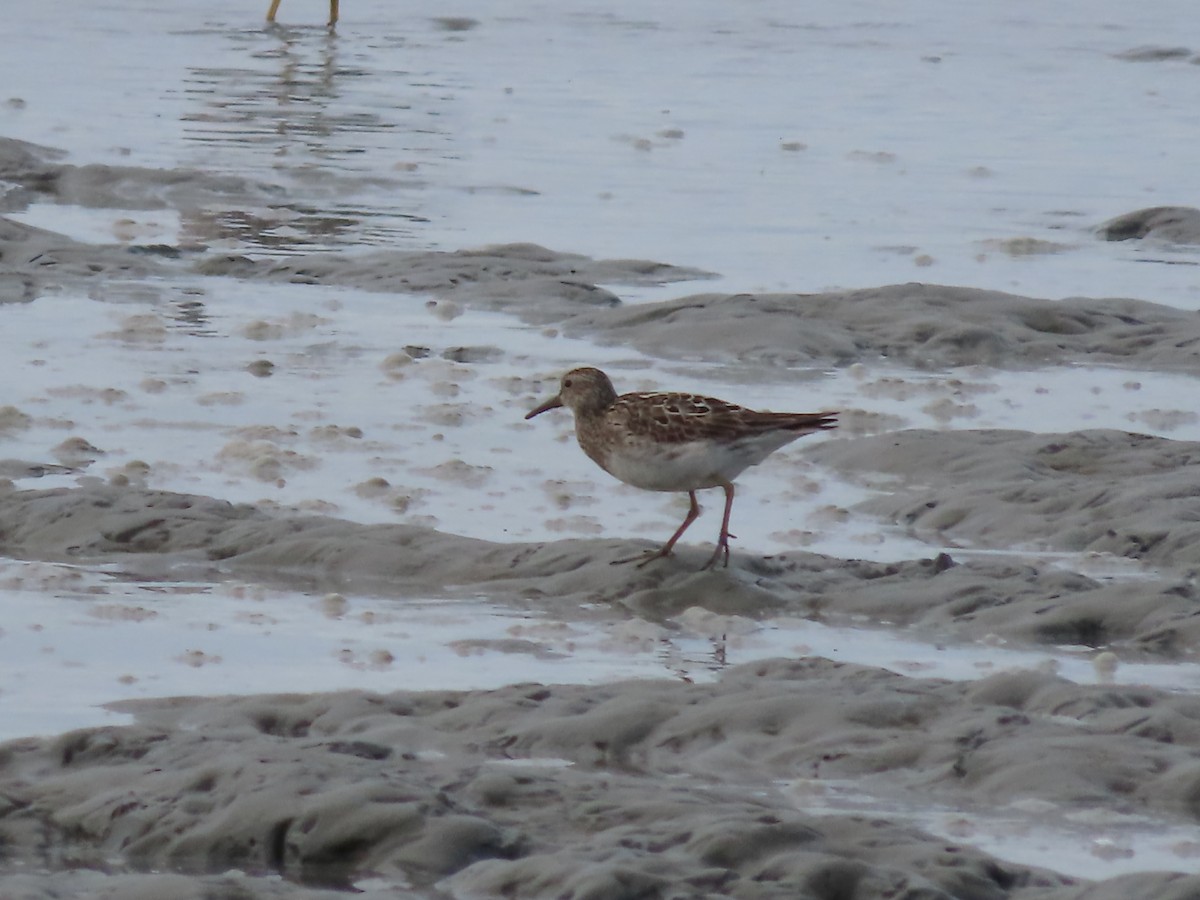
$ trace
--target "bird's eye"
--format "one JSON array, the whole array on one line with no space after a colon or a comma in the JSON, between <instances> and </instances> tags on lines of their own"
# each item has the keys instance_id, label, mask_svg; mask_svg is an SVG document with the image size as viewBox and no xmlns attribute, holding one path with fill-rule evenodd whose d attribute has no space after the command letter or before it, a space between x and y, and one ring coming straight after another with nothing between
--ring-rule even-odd
<instances>
[{"instance_id":1,"label":"bird's eye","mask_svg":"<svg viewBox=\"0 0 1200 900\"><path fill-rule=\"evenodd\" d=\"M572 385L572 379L564 379L563 386L565 388L570 388Z\"/></svg>"}]
</instances>

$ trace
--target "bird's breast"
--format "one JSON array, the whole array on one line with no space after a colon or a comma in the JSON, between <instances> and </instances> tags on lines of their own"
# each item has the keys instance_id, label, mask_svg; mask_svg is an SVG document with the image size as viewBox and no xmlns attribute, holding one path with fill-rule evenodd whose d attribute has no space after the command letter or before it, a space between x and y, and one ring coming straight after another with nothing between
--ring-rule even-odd
<instances>
[{"instance_id":1,"label":"bird's breast","mask_svg":"<svg viewBox=\"0 0 1200 900\"><path fill-rule=\"evenodd\" d=\"M719 449L701 441L667 444L634 441L616 446L610 446L602 457L591 456L597 463L613 476L626 483L644 490L674 492L694 490L718 486L745 468L745 463L731 463Z\"/></svg>"}]
</instances>

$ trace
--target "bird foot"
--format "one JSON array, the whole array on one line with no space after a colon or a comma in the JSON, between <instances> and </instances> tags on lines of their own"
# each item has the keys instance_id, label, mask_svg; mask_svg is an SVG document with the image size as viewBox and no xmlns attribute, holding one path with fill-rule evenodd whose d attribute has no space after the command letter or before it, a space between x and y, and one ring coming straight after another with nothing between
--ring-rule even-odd
<instances>
[{"instance_id":1,"label":"bird foot","mask_svg":"<svg viewBox=\"0 0 1200 900\"><path fill-rule=\"evenodd\" d=\"M656 560L673 556L671 547L665 546L657 551L646 551L638 555L611 561L610 565L621 565L635 562L639 569ZM720 559L723 567L727 568L730 555L729 540L737 535L727 534L722 534L712 555L706 563L701 567L700 571L705 571L714 567Z\"/></svg>"},{"instance_id":2,"label":"bird foot","mask_svg":"<svg viewBox=\"0 0 1200 900\"><path fill-rule=\"evenodd\" d=\"M713 554L701 569L702 572L713 568L719 559L723 558L721 567L728 568L730 552L729 539L737 536L727 533L722 533L720 536Z\"/></svg>"},{"instance_id":3,"label":"bird foot","mask_svg":"<svg viewBox=\"0 0 1200 900\"><path fill-rule=\"evenodd\" d=\"M646 551L635 556L614 560L609 564L614 565L621 565L636 562L637 568L641 568L657 559L664 558L672 555L670 549L664 548L654 551Z\"/></svg>"}]
</instances>

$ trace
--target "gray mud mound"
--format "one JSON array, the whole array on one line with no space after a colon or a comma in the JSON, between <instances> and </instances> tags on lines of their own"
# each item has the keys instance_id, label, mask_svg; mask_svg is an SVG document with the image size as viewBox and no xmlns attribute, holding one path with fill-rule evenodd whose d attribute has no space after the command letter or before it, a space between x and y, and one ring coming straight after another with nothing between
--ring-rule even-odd
<instances>
[{"instance_id":1,"label":"gray mud mound","mask_svg":"<svg viewBox=\"0 0 1200 900\"><path fill-rule=\"evenodd\" d=\"M252 204L283 200L287 195L282 187L257 183L245 178L187 169L163 169L95 164L78 165L62 162L64 152L17 140L0 138L0 180L19 189L4 193L2 211L21 209L36 199L89 208L140 209L194 209L220 201Z\"/></svg>"},{"instance_id":2,"label":"gray mud mound","mask_svg":"<svg viewBox=\"0 0 1200 900\"><path fill-rule=\"evenodd\" d=\"M1189 47L1181 46L1140 45L1112 55L1114 59L1132 62L1156 62L1185 59L1192 56L1192 51Z\"/></svg>"},{"instance_id":3,"label":"gray mud mound","mask_svg":"<svg viewBox=\"0 0 1200 900\"><path fill-rule=\"evenodd\" d=\"M1106 241L1138 240L1151 238L1171 243L1193 245L1200 244L1200 210L1193 207L1163 206L1142 209L1113 218L1099 226L1098 233Z\"/></svg>"},{"instance_id":4,"label":"gray mud mound","mask_svg":"<svg viewBox=\"0 0 1200 900\"><path fill-rule=\"evenodd\" d=\"M221 577L229 571L270 583L299 583L310 590L354 590L385 596L437 596L478 593L525 608L578 609L581 617L637 616L665 624L691 607L746 617L792 616L837 622L852 616L926 630L931 636L979 639L995 634L1039 643L1126 647L1153 654L1180 655L1200 641L1200 611L1189 579L1110 584L1058 569L1005 559L980 559L958 564L947 553L928 559L878 563L799 553L764 558L736 552L728 570L699 571L710 550L704 545L681 548L675 557L641 569L612 563L650 545L616 540L572 540L527 544L492 543L411 525L365 525L327 517L270 513L205 497L131 488L95 487L0 493L0 554L17 557L119 564L128 571L163 576L186 566L189 577ZM925 509L924 502L905 495L905 508ZM851 467L859 457L848 453L842 462Z\"/></svg>"},{"instance_id":5,"label":"gray mud mound","mask_svg":"<svg viewBox=\"0 0 1200 900\"><path fill-rule=\"evenodd\" d=\"M67 286L77 287L100 278L115 279L140 279L163 275L168 270L158 259L123 246L111 245L98 246L79 242L65 236L0 217L0 303L33 301L51 288Z\"/></svg>"},{"instance_id":6,"label":"gray mud mound","mask_svg":"<svg viewBox=\"0 0 1200 900\"><path fill-rule=\"evenodd\" d=\"M578 312L565 323L567 332L627 344L654 355L720 358L788 365L811 363L843 363L882 357L919 368L974 365L1025 366L1053 363L1123 363L1158 369L1195 371L1200 365L1200 315L1139 300L1070 298L1054 301L970 288L913 283L860 290L819 294L704 294L628 308Z\"/></svg>"},{"instance_id":7,"label":"gray mud mound","mask_svg":"<svg viewBox=\"0 0 1200 900\"><path fill-rule=\"evenodd\" d=\"M884 797L897 809L935 796L982 808L1036 795L1065 812L1118 801L1125 810L1159 809L1194 818L1200 809L1200 708L1194 700L1142 689L1084 687L1026 671L969 684L913 679L880 670L813 659L765 662L732 669L715 685L636 680L599 686L516 685L492 691L249 697L134 702L138 723L0 745L0 843L6 856L56 868L63 860L120 874L153 870L205 876L234 869L253 875L279 874L306 887L348 887L365 876L457 896L831 898L1162 898L1200 893L1200 879L1149 873L1094 885L997 860L881 816L811 816L804 798L820 796L822 780L854 778L866 794Z\"/></svg>"},{"instance_id":8,"label":"gray mud mound","mask_svg":"<svg viewBox=\"0 0 1200 900\"><path fill-rule=\"evenodd\" d=\"M376 251L371 253L295 255L281 260L205 254L197 247L185 253L177 247L82 243L66 236L0 217L0 302L31 301L53 287L86 290L98 279L144 279L188 272L299 284L333 284L374 291L430 293L485 309L518 311L529 321L557 322L587 308L620 306L621 300L601 283L652 285L710 277L699 270L640 260L595 260L577 254L561 253L532 244L513 244L449 252Z\"/></svg>"},{"instance_id":9,"label":"gray mud mound","mask_svg":"<svg viewBox=\"0 0 1200 900\"><path fill-rule=\"evenodd\" d=\"M556 322L586 308L620 306L620 299L600 283L654 285L711 277L704 271L641 260L594 260L578 254L560 253L534 244L520 243L449 252L433 251L378 251L352 255L322 253L293 256L283 260L255 260L242 256L210 256L196 265L201 274L233 276L252 280L343 285L371 291L431 293L464 302L480 308L517 311L530 321Z\"/></svg>"},{"instance_id":10,"label":"gray mud mound","mask_svg":"<svg viewBox=\"0 0 1200 900\"><path fill-rule=\"evenodd\" d=\"M1200 565L1200 444L1114 430L1045 434L999 430L944 432L910 430L845 442L830 441L812 449L812 458L846 473L882 472L899 476L906 482L892 494L867 501L866 509L921 532L990 547L1030 547L1110 553L1166 566L1193 568Z\"/></svg>"}]
</instances>

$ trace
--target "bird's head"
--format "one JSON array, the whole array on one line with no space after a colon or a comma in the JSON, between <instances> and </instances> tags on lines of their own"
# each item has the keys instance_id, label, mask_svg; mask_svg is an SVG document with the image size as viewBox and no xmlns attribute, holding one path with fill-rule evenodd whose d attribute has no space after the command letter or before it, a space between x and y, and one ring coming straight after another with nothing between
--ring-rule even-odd
<instances>
[{"instance_id":1,"label":"bird's head","mask_svg":"<svg viewBox=\"0 0 1200 900\"><path fill-rule=\"evenodd\" d=\"M617 396L611 381L603 371L590 367L572 369L562 377L559 393L528 413L524 419L530 419L546 411L566 406L576 415L597 413L608 407Z\"/></svg>"}]
</instances>

